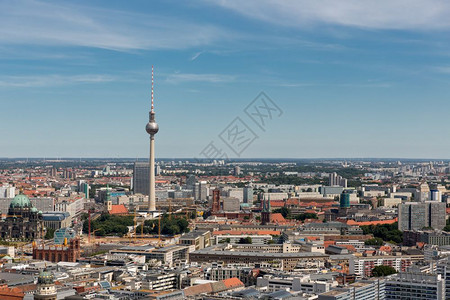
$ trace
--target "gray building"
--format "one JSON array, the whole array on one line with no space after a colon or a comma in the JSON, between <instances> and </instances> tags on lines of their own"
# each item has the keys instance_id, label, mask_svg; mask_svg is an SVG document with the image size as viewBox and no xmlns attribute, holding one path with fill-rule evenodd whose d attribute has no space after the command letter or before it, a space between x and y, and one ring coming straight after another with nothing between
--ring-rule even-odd
<instances>
[{"instance_id":1,"label":"gray building","mask_svg":"<svg viewBox=\"0 0 450 300\"><path fill-rule=\"evenodd\" d=\"M253 188L250 186L245 186L243 190L243 201L244 203L248 203L253 204Z\"/></svg>"},{"instance_id":2,"label":"gray building","mask_svg":"<svg viewBox=\"0 0 450 300\"><path fill-rule=\"evenodd\" d=\"M318 296L318 300L376 300L374 299L381 300L387 299L385 297L385 281L382 279L372 279L368 280L364 280L358 281L349 285L345 287L341 287L335 288L327 292L323 293ZM403 299L402 297L397 299Z\"/></svg>"},{"instance_id":3,"label":"gray building","mask_svg":"<svg viewBox=\"0 0 450 300\"><path fill-rule=\"evenodd\" d=\"M46 212L50 212L55 210L55 201L54 199L49 197L44 197L46 198L30 198L30 201L35 208L39 211ZM11 202L14 198L0 198L0 212L3 214L7 213Z\"/></svg>"},{"instance_id":4,"label":"gray building","mask_svg":"<svg viewBox=\"0 0 450 300\"><path fill-rule=\"evenodd\" d=\"M408 230L420 230L424 228L431 228L440 230L444 228L446 224L446 204L441 202L431 201L426 201L424 202L406 202L399 205L399 230L403 231Z\"/></svg>"},{"instance_id":5,"label":"gray building","mask_svg":"<svg viewBox=\"0 0 450 300\"><path fill-rule=\"evenodd\" d=\"M428 274L422 273L400 273L386 279L385 288L385 300L394 299L414 299L445 300L445 279L443 279L441 275Z\"/></svg>"},{"instance_id":6,"label":"gray building","mask_svg":"<svg viewBox=\"0 0 450 300\"><path fill-rule=\"evenodd\" d=\"M133 170L133 188L134 194L138 194L148 195L149 193L150 172L149 171L150 167L148 162L135 162Z\"/></svg>"},{"instance_id":7,"label":"gray building","mask_svg":"<svg viewBox=\"0 0 450 300\"><path fill-rule=\"evenodd\" d=\"M445 281L446 283L446 295L445 299L450 299L450 257L438 261L440 262L437 263L436 272L438 274L440 274Z\"/></svg>"}]
</instances>

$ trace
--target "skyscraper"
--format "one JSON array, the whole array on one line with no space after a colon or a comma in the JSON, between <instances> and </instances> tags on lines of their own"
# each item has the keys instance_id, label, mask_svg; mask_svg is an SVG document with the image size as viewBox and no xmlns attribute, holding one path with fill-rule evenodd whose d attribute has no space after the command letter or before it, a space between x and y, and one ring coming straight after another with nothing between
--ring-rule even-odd
<instances>
[{"instance_id":1,"label":"skyscraper","mask_svg":"<svg viewBox=\"0 0 450 300\"><path fill-rule=\"evenodd\" d=\"M133 188L134 194L138 194L149 195L149 186L150 174L149 176L150 170L149 165L148 163L140 162L135 162L133 170Z\"/></svg>"},{"instance_id":2,"label":"skyscraper","mask_svg":"<svg viewBox=\"0 0 450 300\"><path fill-rule=\"evenodd\" d=\"M446 204L441 202L433 201L427 201L423 202L406 202L399 205L399 220L398 222L399 226L399 230L403 231L408 230L419 230L430 227L434 229L442 230L445 226L446 210Z\"/></svg>"},{"instance_id":3,"label":"skyscraper","mask_svg":"<svg viewBox=\"0 0 450 300\"><path fill-rule=\"evenodd\" d=\"M152 68L152 78L151 101L151 110L149 114L149 121L146 126L146 130L150 137L150 147L149 168L150 174L149 179L150 177L149 184L149 203L148 212L152 212L156 211L155 183L155 166L154 143L154 135L159 131L159 127L155 120L154 103L154 86L153 65Z\"/></svg>"}]
</instances>

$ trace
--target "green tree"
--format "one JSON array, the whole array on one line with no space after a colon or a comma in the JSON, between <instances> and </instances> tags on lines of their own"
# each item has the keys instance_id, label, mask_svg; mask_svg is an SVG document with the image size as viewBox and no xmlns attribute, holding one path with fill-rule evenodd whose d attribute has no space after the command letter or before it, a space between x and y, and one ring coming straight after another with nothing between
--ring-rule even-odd
<instances>
[{"instance_id":1,"label":"green tree","mask_svg":"<svg viewBox=\"0 0 450 300\"><path fill-rule=\"evenodd\" d=\"M303 214L296 215L295 218L297 220L304 221L306 219L318 219L317 214L313 213L301 213Z\"/></svg>"},{"instance_id":2,"label":"green tree","mask_svg":"<svg viewBox=\"0 0 450 300\"><path fill-rule=\"evenodd\" d=\"M377 266L372 269L372 277L381 277L386 276L397 273L397 271L393 268L394 267L381 265L382 266Z\"/></svg>"},{"instance_id":3,"label":"green tree","mask_svg":"<svg viewBox=\"0 0 450 300\"><path fill-rule=\"evenodd\" d=\"M392 224L370 225L361 226L361 230L362 229L364 234L373 234L374 237L377 237L383 239L383 241L391 241L397 243L401 243L403 240L403 235L402 231L398 230L398 223L396 222Z\"/></svg>"},{"instance_id":4,"label":"green tree","mask_svg":"<svg viewBox=\"0 0 450 300\"><path fill-rule=\"evenodd\" d=\"M251 237L248 237L244 238L240 238L239 242L237 243L242 244L252 244L252 239Z\"/></svg>"},{"instance_id":5,"label":"green tree","mask_svg":"<svg viewBox=\"0 0 450 300\"><path fill-rule=\"evenodd\" d=\"M51 228L46 228L46 233L44 238L47 239L52 239L54 238L54 234L55 230Z\"/></svg>"},{"instance_id":6,"label":"green tree","mask_svg":"<svg viewBox=\"0 0 450 300\"><path fill-rule=\"evenodd\" d=\"M285 207L283 207L273 210L274 213L281 213L284 218L289 218L291 217L291 213L290 209Z\"/></svg>"},{"instance_id":7,"label":"green tree","mask_svg":"<svg viewBox=\"0 0 450 300\"><path fill-rule=\"evenodd\" d=\"M369 239L365 241L365 245L380 246L382 246L384 243L383 239L379 238L376 237L376 238Z\"/></svg>"}]
</instances>

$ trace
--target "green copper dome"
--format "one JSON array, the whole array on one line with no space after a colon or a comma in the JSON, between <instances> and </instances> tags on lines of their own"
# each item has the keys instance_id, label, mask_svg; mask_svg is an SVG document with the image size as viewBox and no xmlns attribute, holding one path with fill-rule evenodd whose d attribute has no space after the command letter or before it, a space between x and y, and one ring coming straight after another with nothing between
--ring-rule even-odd
<instances>
[{"instance_id":1,"label":"green copper dome","mask_svg":"<svg viewBox=\"0 0 450 300\"><path fill-rule=\"evenodd\" d=\"M26 195L20 194L16 196L13 199L10 204L10 208L19 207L31 207L31 203L29 199Z\"/></svg>"},{"instance_id":2,"label":"green copper dome","mask_svg":"<svg viewBox=\"0 0 450 300\"><path fill-rule=\"evenodd\" d=\"M30 211L34 213L34 212L38 212L38 210L34 207L32 207Z\"/></svg>"},{"instance_id":3,"label":"green copper dome","mask_svg":"<svg viewBox=\"0 0 450 300\"><path fill-rule=\"evenodd\" d=\"M54 278L52 274L48 272L44 271L41 271L38 277L38 283L41 284L53 284L54 282Z\"/></svg>"}]
</instances>

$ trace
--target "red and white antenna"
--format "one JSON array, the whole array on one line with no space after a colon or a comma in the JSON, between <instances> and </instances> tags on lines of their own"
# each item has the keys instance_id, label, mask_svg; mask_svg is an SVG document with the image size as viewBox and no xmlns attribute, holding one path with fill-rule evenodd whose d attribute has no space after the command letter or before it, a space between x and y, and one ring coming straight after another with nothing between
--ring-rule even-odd
<instances>
[{"instance_id":1,"label":"red and white antenna","mask_svg":"<svg viewBox=\"0 0 450 300\"><path fill-rule=\"evenodd\" d=\"M154 68L152 64L152 78L151 95L151 112L154 112Z\"/></svg>"}]
</instances>

